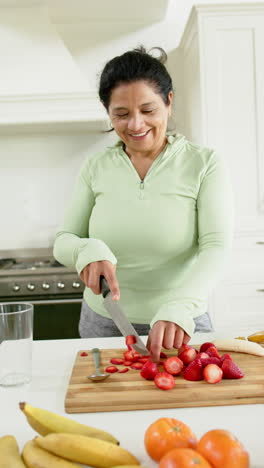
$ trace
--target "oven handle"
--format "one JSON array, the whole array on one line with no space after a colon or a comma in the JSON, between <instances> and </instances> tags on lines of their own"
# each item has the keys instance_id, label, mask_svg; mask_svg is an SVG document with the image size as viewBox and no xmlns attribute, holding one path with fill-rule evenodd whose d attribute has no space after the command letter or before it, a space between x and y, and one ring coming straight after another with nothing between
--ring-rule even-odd
<instances>
[{"instance_id":1,"label":"oven handle","mask_svg":"<svg viewBox=\"0 0 264 468\"><path fill-rule=\"evenodd\" d=\"M65 299L47 300L40 300L34 301L28 300L31 304L36 305L42 304L43 305L56 304L75 303L79 303L81 304L83 299L81 298L77 299Z\"/></svg>"}]
</instances>

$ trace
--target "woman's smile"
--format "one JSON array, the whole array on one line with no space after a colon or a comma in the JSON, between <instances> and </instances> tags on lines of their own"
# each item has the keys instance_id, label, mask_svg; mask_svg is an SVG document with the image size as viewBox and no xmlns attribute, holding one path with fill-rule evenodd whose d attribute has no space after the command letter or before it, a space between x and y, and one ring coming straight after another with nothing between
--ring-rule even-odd
<instances>
[{"instance_id":1,"label":"woman's smile","mask_svg":"<svg viewBox=\"0 0 264 468\"><path fill-rule=\"evenodd\" d=\"M142 132L129 133L129 135L133 140L138 141L145 139L151 130L152 129Z\"/></svg>"}]
</instances>

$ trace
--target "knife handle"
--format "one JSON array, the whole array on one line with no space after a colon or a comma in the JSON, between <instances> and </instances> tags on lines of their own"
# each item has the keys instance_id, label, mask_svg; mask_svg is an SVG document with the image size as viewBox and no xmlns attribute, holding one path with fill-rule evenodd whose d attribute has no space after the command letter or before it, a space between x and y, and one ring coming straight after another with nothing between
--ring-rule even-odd
<instances>
[{"instance_id":1,"label":"knife handle","mask_svg":"<svg viewBox=\"0 0 264 468\"><path fill-rule=\"evenodd\" d=\"M110 289L107 281L104 276L101 275L100 278L100 289L101 293L105 299L106 295L110 292Z\"/></svg>"}]
</instances>

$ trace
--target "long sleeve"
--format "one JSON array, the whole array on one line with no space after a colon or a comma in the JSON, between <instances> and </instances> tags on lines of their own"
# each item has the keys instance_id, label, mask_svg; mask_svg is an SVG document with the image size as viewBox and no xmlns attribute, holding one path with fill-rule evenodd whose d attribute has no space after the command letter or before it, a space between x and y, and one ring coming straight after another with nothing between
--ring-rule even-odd
<instances>
[{"instance_id":1,"label":"long sleeve","mask_svg":"<svg viewBox=\"0 0 264 468\"><path fill-rule=\"evenodd\" d=\"M106 244L101 240L89 237L89 221L95 202L94 194L92 190L89 178L89 171L87 162L82 169L76 182L72 198L66 212L64 222L62 228L57 232L55 240L53 253L55 258L61 263L68 267L75 267L79 274L85 266L92 262L106 260L116 264L117 261L115 256Z\"/></svg>"},{"instance_id":2,"label":"long sleeve","mask_svg":"<svg viewBox=\"0 0 264 468\"><path fill-rule=\"evenodd\" d=\"M233 232L233 198L232 187L224 163L216 154L212 153L200 185L197 201L198 239L198 251L191 268L183 277L177 290L173 291L168 299L159 309L151 321L151 326L159 320L172 321L182 327L190 336L193 334L195 325L193 319L207 311L208 294L220 279L227 264L232 244Z\"/></svg>"}]
</instances>

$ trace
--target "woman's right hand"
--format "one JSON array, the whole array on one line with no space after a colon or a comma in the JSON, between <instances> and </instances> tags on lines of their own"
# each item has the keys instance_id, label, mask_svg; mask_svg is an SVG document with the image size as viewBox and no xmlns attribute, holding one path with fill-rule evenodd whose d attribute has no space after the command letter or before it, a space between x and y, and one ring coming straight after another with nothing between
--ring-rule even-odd
<instances>
[{"instance_id":1,"label":"woman's right hand","mask_svg":"<svg viewBox=\"0 0 264 468\"><path fill-rule=\"evenodd\" d=\"M112 296L112 300L118 301L120 297L119 285L115 274L116 270L116 266L106 260L101 261L93 262L85 267L80 274L80 277L86 286L92 290L94 294L98 295L101 294L100 287L100 275L104 276L108 283Z\"/></svg>"}]
</instances>

